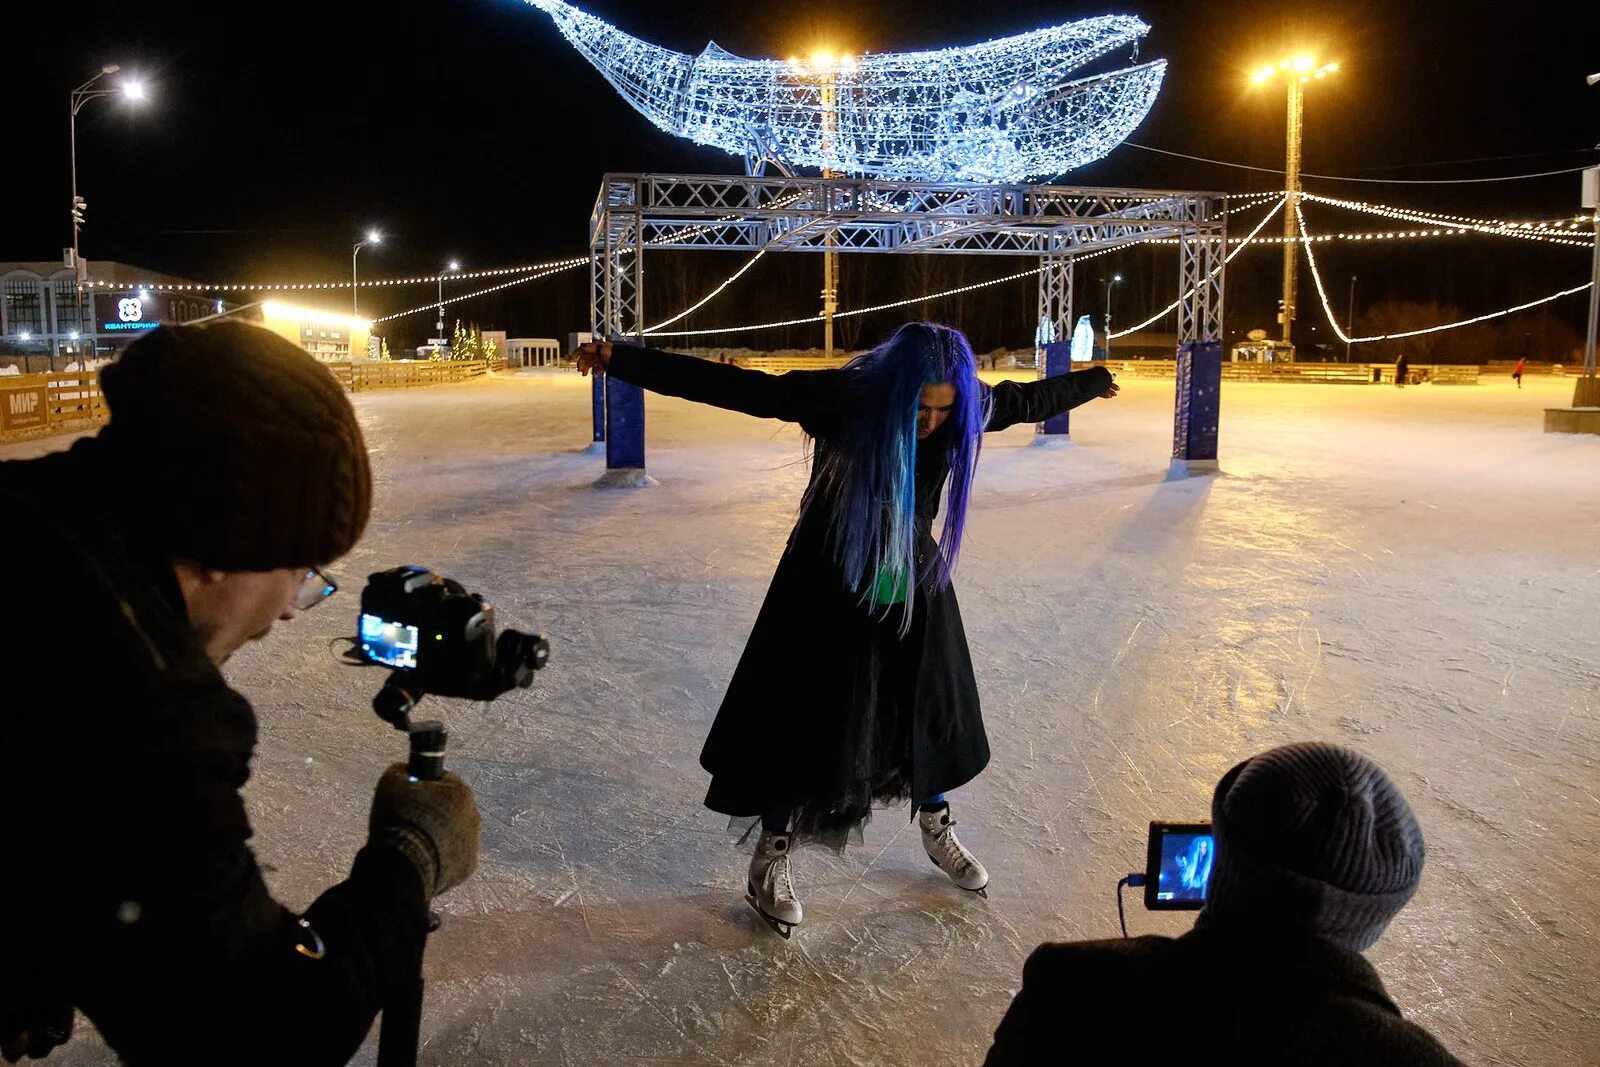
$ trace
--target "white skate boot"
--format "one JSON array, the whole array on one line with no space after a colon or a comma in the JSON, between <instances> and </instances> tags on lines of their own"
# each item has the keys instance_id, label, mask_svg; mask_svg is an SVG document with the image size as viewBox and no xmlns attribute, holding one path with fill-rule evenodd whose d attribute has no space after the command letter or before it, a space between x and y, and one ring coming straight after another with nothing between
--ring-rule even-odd
<instances>
[{"instance_id":1,"label":"white skate boot","mask_svg":"<svg viewBox=\"0 0 1600 1067\"><path fill-rule=\"evenodd\" d=\"M945 805L936 811L930 812L918 811L918 817L923 845L932 862L948 875L953 882L962 889L987 897L986 889L989 879L988 873L981 863L961 844L954 832L949 806Z\"/></svg>"},{"instance_id":2,"label":"white skate boot","mask_svg":"<svg viewBox=\"0 0 1600 1067\"><path fill-rule=\"evenodd\" d=\"M800 924L803 917L803 908L794 891L790 856L791 834L775 834L764 830L759 839L749 869L747 891L747 900L776 933L786 939L790 938L792 928Z\"/></svg>"}]
</instances>

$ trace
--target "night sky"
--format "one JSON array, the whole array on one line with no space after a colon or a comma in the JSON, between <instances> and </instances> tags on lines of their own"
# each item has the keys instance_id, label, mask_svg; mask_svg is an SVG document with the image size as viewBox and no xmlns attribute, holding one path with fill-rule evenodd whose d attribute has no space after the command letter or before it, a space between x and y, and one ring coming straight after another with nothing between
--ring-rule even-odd
<instances>
[{"instance_id":1,"label":"night sky","mask_svg":"<svg viewBox=\"0 0 1600 1067\"><path fill-rule=\"evenodd\" d=\"M387 4L282 2L269 5L89 2L33 9L50 20L11 71L2 257L52 260L68 242L67 93L107 61L148 78L154 99L137 111L118 100L93 101L79 117L80 190L90 204L84 256L120 260L201 280L346 278L351 244L368 225L385 231L385 247L362 252L363 277L434 272L450 257L479 268L581 254L600 174L609 171L736 172L734 158L667 136L636 114L559 35L547 17L517 0L393 0ZM1249 71L1300 46L1341 62L1341 72L1307 92L1305 171L1379 179L1485 176L1564 168L1600 160L1600 91L1582 80L1600 67L1600 4L1390 0L1380 3L1140 0L1097 4L863 0L773 4L592 0L587 8L640 37L695 53L709 40L751 58L809 52L822 43L839 50L893 51L967 43L1106 12L1136 13L1153 26L1139 57L1169 59L1167 81L1150 117L1131 139L1147 146L1267 167L1283 166L1283 90L1249 88ZM1581 282L1588 268L1581 250L1513 247L1481 241L1327 254L1330 277L1360 273L1391 298L1448 298L1470 315ZM1472 186L1393 186L1305 180L1312 191L1482 216L1553 217L1578 211L1578 177ZM1124 148L1062 179L1073 184L1236 190L1273 189L1282 179ZM477 302L464 314L542 335L580 327L583 286L576 277ZM795 273L775 274L698 325L812 311L816 285L807 266L800 292L775 294ZM1230 327L1269 317L1277 257L1264 251L1230 278ZM890 257L859 257L845 268L872 274L873 291L911 296ZM362 310L382 313L426 303L432 288L374 293ZM1128 299L1170 299L1175 278L1161 277ZM405 319L396 339L416 344L433 316ZM1357 219L1319 209L1313 227L1357 226ZM1299 297L1307 322L1321 318L1308 280ZM1581 323L1582 298L1568 298L1557 313ZM707 256L711 282L738 264ZM969 281L1005 272L996 264L971 266ZM1026 304L1021 282L996 299Z\"/></svg>"}]
</instances>

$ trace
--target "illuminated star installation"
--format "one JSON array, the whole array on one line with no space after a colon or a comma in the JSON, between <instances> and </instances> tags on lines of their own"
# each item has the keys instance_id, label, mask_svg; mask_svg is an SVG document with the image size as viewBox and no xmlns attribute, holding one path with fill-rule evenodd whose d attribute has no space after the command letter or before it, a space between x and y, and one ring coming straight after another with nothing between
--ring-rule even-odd
<instances>
[{"instance_id":1,"label":"illuminated star installation","mask_svg":"<svg viewBox=\"0 0 1600 1067\"><path fill-rule=\"evenodd\" d=\"M1166 68L1164 59L1085 76L1082 68L1122 47L1134 48L1150 27L1131 15L1090 18L968 47L803 62L738 58L712 42L696 57L644 42L561 0L524 0L550 15L563 35L639 111L664 131L741 156L752 169L765 161L893 180L1011 182L1058 175L1104 156L1134 130L1152 107Z\"/></svg>"}]
</instances>

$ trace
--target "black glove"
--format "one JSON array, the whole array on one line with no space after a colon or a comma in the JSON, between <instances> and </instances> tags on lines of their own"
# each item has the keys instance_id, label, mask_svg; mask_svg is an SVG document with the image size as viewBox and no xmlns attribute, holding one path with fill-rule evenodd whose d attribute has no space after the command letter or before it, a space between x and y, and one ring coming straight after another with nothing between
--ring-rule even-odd
<instances>
[{"instance_id":1,"label":"black glove","mask_svg":"<svg viewBox=\"0 0 1600 1067\"><path fill-rule=\"evenodd\" d=\"M480 818L471 789L457 776L448 772L437 781L411 781L404 764L394 764L382 775L375 792L369 824L369 841L390 845L411 860L421 876L424 894L429 899L466 881L476 866L480 828Z\"/></svg>"}]
</instances>

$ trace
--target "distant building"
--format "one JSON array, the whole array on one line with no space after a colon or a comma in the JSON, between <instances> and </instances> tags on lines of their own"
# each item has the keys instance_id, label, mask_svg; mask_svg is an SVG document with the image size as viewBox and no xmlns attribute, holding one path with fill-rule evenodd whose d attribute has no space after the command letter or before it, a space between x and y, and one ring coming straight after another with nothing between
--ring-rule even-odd
<instances>
[{"instance_id":1,"label":"distant building","mask_svg":"<svg viewBox=\"0 0 1600 1067\"><path fill-rule=\"evenodd\" d=\"M345 314L268 299L257 305L239 310L240 317L255 321L302 348L322 362L348 362L355 358L366 359L369 354L370 321Z\"/></svg>"},{"instance_id":2,"label":"distant building","mask_svg":"<svg viewBox=\"0 0 1600 1067\"><path fill-rule=\"evenodd\" d=\"M112 357L141 333L164 323L192 321L219 312L221 304L199 291L190 293L168 287L194 285L185 279L128 264L99 260L84 263L84 285L81 289L75 272L58 261L32 262L0 262L0 362L34 372L58 369L84 358L101 360Z\"/></svg>"},{"instance_id":3,"label":"distant building","mask_svg":"<svg viewBox=\"0 0 1600 1067\"><path fill-rule=\"evenodd\" d=\"M559 365L563 354L561 344L557 339L537 338L512 338L507 342L506 359L508 365L514 367L538 367Z\"/></svg>"}]
</instances>

